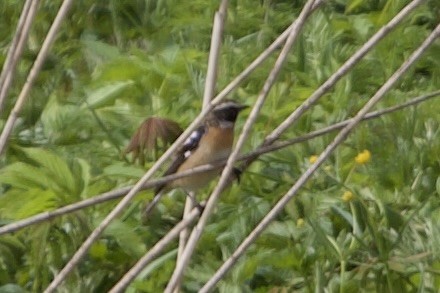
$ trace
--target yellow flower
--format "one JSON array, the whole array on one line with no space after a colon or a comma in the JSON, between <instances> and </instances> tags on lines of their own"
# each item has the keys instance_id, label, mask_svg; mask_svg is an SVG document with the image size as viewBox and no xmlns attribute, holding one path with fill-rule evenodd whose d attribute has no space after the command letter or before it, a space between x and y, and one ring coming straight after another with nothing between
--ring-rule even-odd
<instances>
[{"instance_id":1,"label":"yellow flower","mask_svg":"<svg viewBox=\"0 0 440 293\"><path fill-rule=\"evenodd\" d=\"M315 163L318 157L317 155L312 155L311 157L310 155L309 161L311 164Z\"/></svg>"},{"instance_id":2,"label":"yellow flower","mask_svg":"<svg viewBox=\"0 0 440 293\"><path fill-rule=\"evenodd\" d=\"M371 157L371 154L369 150L364 150L355 157L355 162L358 164L364 164L370 161Z\"/></svg>"},{"instance_id":3,"label":"yellow flower","mask_svg":"<svg viewBox=\"0 0 440 293\"><path fill-rule=\"evenodd\" d=\"M344 202L348 202L352 200L354 196L352 192L348 191L345 191L342 196L343 197L341 197Z\"/></svg>"},{"instance_id":4,"label":"yellow flower","mask_svg":"<svg viewBox=\"0 0 440 293\"><path fill-rule=\"evenodd\" d=\"M297 227L301 227L304 226L305 222L303 218L298 218L297 221Z\"/></svg>"}]
</instances>

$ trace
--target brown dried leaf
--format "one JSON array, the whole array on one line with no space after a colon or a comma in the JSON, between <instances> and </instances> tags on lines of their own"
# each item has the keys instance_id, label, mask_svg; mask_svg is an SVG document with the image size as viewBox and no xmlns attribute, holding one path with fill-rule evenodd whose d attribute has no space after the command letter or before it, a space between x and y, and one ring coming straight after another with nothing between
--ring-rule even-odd
<instances>
[{"instance_id":1,"label":"brown dried leaf","mask_svg":"<svg viewBox=\"0 0 440 293\"><path fill-rule=\"evenodd\" d=\"M124 151L124 154L133 153L133 159L135 162L138 158L141 165L143 164L146 154L156 152L159 146L159 141L161 141L163 146L166 146L174 142L183 131L181 127L175 122L168 119L156 117L150 117L143 122L132 137L128 145Z\"/></svg>"}]
</instances>

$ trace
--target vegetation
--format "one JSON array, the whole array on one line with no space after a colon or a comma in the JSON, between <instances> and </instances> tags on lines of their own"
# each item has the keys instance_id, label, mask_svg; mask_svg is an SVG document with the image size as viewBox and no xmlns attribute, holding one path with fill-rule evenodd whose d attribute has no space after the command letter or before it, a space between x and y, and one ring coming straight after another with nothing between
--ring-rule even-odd
<instances>
[{"instance_id":1,"label":"vegetation","mask_svg":"<svg viewBox=\"0 0 440 293\"><path fill-rule=\"evenodd\" d=\"M210 43L213 16L219 5L216 0L104 1L75 1L12 133L6 151L0 158L0 226L135 183L153 163L158 154L151 153L143 165L136 164L123 151L138 126L149 116L167 117L186 127L200 112ZM440 105L436 98L422 104L363 123L347 139L218 285L218 292L436 292L440 285ZM411 1L400 0L355 1L331 0L313 13L307 22L264 106L243 151L251 151L260 145L264 138L334 72L372 35ZM261 219L334 138L334 132L260 157L242 175L240 182L224 192L189 265L182 286L183 292L194 292L201 288ZM287 132L282 137L291 138L352 117L440 22L440 2L433 0L423 3L377 46ZM0 236L0 292L42 292L81 244L115 205L114 200ZM143 204L154 196L147 190L140 193L120 217L111 224L75 270L59 288L59 292L104 292L110 289L137 260L181 219L185 198L179 190L162 199L150 221L143 225L139 214ZM273 41L299 14L306 1L268 0L230 0L220 59L217 90L221 90ZM440 89L440 44L438 40L376 108L382 108L401 103L413 97ZM20 62L4 110L0 115L0 128L4 125L61 1L42 0L23 57ZM129 288L127 292L159 292L166 286L175 266L178 241L148 266ZM0 64L4 62L22 7L12 0L2 0L0 4ZM272 56L230 96L251 106L254 102L276 57ZM212 189L211 185L198 196L201 201ZM238 122L237 132L243 127L245 112Z\"/></svg>"}]
</instances>

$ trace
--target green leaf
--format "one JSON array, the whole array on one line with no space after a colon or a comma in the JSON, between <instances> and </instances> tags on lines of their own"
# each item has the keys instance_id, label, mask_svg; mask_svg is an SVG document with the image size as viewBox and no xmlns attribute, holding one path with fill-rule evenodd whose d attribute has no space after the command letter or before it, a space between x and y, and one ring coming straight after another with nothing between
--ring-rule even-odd
<instances>
[{"instance_id":1,"label":"green leaf","mask_svg":"<svg viewBox=\"0 0 440 293\"><path fill-rule=\"evenodd\" d=\"M34 188L25 191L17 189L11 189L0 197L0 214L4 217L14 219L22 219L36 214L42 212L52 210L57 207L56 202L57 196L52 190L43 190Z\"/></svg>"},{"instance_id":2,"label":"green leaf","mask_svg":"<svg viewBox=\"0 0 440 293\"><path fill-rule=\"evenodd\" d=\"M102 242L95 242L90 248L89 253L91 257L98 259L104 259L108 252L108 249L106 245Z\"/></svg>"},{"instance_id":3,"label":"green leaf","mask_svg":"<svg viewBox=\"0 0 440 293\"><path fill-rule=\"evenodd\" d=\"M86 160L77 158L76 161L80 167L80 176L83 183L84 188L83 189L81 195L86 195L87 193L87 187L88 187L91 180L91 168L89 164L88 164Z\"/></svg>"},{"instance_id":4,"label":"green leaf","mask_svg":"<svg viewBox=\"0 0 440 293\"><path fill-rule=\"evenodd\" d=\"M436 181L436 189L437 195L440 195L440 177L438 177Z\"/></svg>"},{"instance_id":5,"label":"green leaf","mask_svg":"<svg viewBox=\"0 0 440 293\"><path fill-rule=\"evenodd\" d=\"M273 221L266 230L265 233L269 233L279 237L288 238L292 237L294 234L295 227L294 226L293 221L287 222L285 222Z\"/></svg>"},{"instance_id":6,"label":"green leaf","mask_svg":"<svg viewBox=\"0 0 440 293\"><path fill-rule=\"evenodd\" d=\"M97 78L96 82L116 82L128 80L132 80L137 81L147 75L151 69L150 62L147 60L130 56L125 57L120 57L116 59L102 67Z\"/></svg>"},{"instance_id":7,"label":"green leaf","mask_svg":"<svg viewBox=\"0 0 440 293\"><path fill-rule=\"evenodd\" d=\"M352 215L348 212L342 209L335 205L332 205L331 208L336 214L340 216L349 224L353 227L353 219Z\"/></svg>"},{"instance_id":8,"label":"green leaf","mask_svg":"<svg viewBox=\"0 0 440 293\"><path fill-rule=\"evenodd\" d=\"M106 230L105 235L113 237L119 245L128 255L138 258L144 254L146 249L145 245L139 235L135 232L134 228L128 225L127 223L116 220L112 222Z\"/></svg>"},{"instance_id":9,"label":"green leaf","mask_svg":"<svg viewBox=\"0 0 440 293\"><path fill-rule=\"evenodd\" d=\"M24 251L26 248L26 246L16 237L18 236L4 235L0 238L0 243L13 249L16 250Z\"/></svg>"},{"instance_id":10,"label":"green leaf","mask_svg":"<svg viewBox=\"0 0 440 293\"><path fill-rule=\"evenodd\" d=\"M9 235L3 235L0 238L0 259L2 264L0 267L0 283L2 280L2 268L6 267L9 272L17 270L21 265L21 258L25 251L26 253L26 246L20 241L18 237Z\"/></svg>"},{"instance_id":11,"label":"green leaf","mask_svg":"<svg viewBox=\"0 0 440 293\"><path fill-rule=\"evenodd\" d=\"M357 8L362 6L363 3L364 5L364 0L352 0L346 7L345 12L348 14L356 10Z\"/></svg>"},{"instance_id":12,"label":"green leaf","mask_svg":"<svg viewBox=\"0 0 440 293\"><path fill-rule=\"evenodd\" d=\"M141 177L145 174L145 170L143 168L133 165L129 166L122 162L120 162L111 165L104 168L103 173L110 176L123 177L133 178L137 179Z\"/></svg>"},{"instance_id":13,"label":"green leaf","mask_svg":"<svg viewBox=\"0 0 440 293\"><path fill-rule=\"evenodd\" d=\"M153 261L148 265L139 273L131 287L127 288L126 293L134 292L138 292L135 289L140 287L136 286L136 282L141 282L149 277L149 276L154 270L158 269L162 266L167 262L172 259L177 255L177 249L174 249L162 255Z\"/></svg>"},{"instance_id":14,"label":"green leaf","mask_svg":"<svg viewBox=\"0 0 440 293\"><path fill-rule=\"evenodd\" d=\"M88 58L90 62L96 63L97 60L104 61L108 61L116 58L120 56L120 54L118 48L116 47L100 41L92 40L88 39L90 40L82 40L82 44L83 44L86 55Z\"/></svg>"},{"instance_id":15,"label":"green leaf","mask_svg":"<svg viewBox=\"0 0 440 293\"><path fill-rule=\"evenodd\" d=\"M74 177L68 165L65 160L56 154L50 151L39 148L22 148L21 150L32 160L38 163L41 168L41 171L51 178L55 185L59 186L65 192L77 195L78 193L77 189L77 185Z\"/></svg>"},{"instance_id":16,"label":"green leaf","mask_svg":"<svg viewBox=\"0 0 440 293\"><path fill-rule=\"evenodd\" d=\"M23 288L16 284L5 284L7 285L0 286L0 293L26 293L27 291L23 289Z\"/></svg>"},{"instance_id":17,"label":"green leaf","mask_svg":"<svg viewBox=\"0 0 440 293\"><path fill-rule=\"evenodd\" d=\"M386 204L384 205L385 215L390 226L396 230L399 230L405 222L403 217L388 204Z\"/></svg>"},{"instance_id":18,"label":"green leaf","mask_svg":"<svg viewBox=\"0 0 440 293\"><path fill-rule=\"evenodd\" d=\"M11 185L12 187L26 190L28 189L39 188L43 189L51 187L51 179L42 172L40 168L27 164L21 162L17 162L9 165L4 168L0 170L0 183Z\"/></svg>"},{"instance_id":19,"label":"green leaf","mask_svg":"<svg viewBox=\"0 0 440 293\"><path fill-rule=\"evenodd\" d=\"M43 125L45 134L53 144L70 144L75 143L88 137L91 132L91 124L90 122L91 116L88 110L83 109L76 105L68 104L63 104L58 101L58 96L52 94L41 115L40 119Z\"/></svg>"},{"instance_id":20,"label":"green leaf","mask_svg":"<svg viewBox=\"0 0 440 293\"><path fill-rule=\"evenodd\" d=\"M112 103L126 89L135 83L131 80L126 81L113 82L110 84L105 85L94 90L87 91L87 95L86 102L87 106L93 109L96 109L102 106Z\"/></svg>"}]
</instances>

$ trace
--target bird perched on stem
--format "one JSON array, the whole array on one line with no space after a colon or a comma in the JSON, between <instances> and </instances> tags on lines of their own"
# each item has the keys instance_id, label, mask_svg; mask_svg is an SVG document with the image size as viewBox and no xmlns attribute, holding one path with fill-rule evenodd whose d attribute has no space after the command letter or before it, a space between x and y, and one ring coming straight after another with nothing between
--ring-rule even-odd
<instances>
[{"instance_id":1,"label":"bird perched on stem","mask_svg":"<svg viewBox=\"0 0 440 293\"><path fill-rule=\"evenodd\" d=\"M168 175L185 171L201 165L213 163L227 158L230 154L232 149L234 138L234 127L238 114L247 107L231 100L226 100L215 107L206 117L202 125L193 132L177 152L172 163L164 175ZM168 183L157 186L153 200L147 206L143 216L146 217L151 211L164 193L172 189L179 188L183 189L188 194L206 185L219 174L219 170L212 170L190 176L181 178ZM236 169L234 172L238 178L239 173Z\"/></svg>"}]
</instances>

